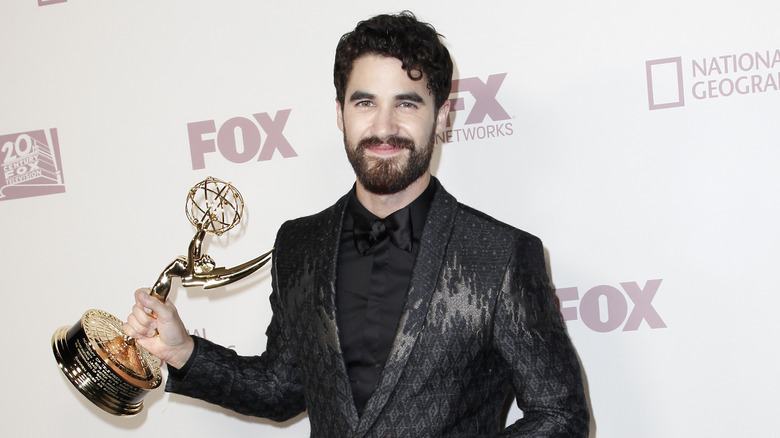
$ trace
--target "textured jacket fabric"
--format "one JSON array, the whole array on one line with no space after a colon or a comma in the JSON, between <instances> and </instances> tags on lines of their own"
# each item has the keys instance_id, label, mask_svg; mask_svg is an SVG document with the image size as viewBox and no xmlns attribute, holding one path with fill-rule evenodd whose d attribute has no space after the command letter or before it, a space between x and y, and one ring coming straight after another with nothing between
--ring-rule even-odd
<instances>
[{"instance_id":1,"label":"textured jacket fabric","mask_svg":"<svg viewBox=\"0 0 780 438\"><path fill-rule=\"evenodd\" d=\"M537 238L461 204L440 186L430 208L403 313L392 348L376 389L359 418L355 408L339 342L335 305L337 261L340 232L347 196L319 214L286 222L278 232L272 271L272 321L267 331L268 345L262 356L246 357L202 339L196 339L196 356L189 371L180 379L171 376L165 389L205 400L242 413L282 421L307 410L313 437L461 437L492 436L541 437L588 437L589 419L579 364L556 307L546 272L542 244ZM502 420L508 398L513 392L524 417L502 430Z\"/></svg>"}]
</instances>

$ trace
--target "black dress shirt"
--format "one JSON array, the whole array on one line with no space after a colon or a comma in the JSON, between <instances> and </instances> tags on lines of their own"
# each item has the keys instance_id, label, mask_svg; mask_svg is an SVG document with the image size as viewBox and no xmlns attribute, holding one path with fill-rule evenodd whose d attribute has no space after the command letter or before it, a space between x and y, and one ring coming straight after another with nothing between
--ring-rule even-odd
<instances>
[{"instance_id":1,"label":"black dress shirt","mask_svg":"<svg viewBox=\"0 0 780 438\"><path fill-rule=\"evenodd\" d=\"M358 250L354 238L354 215L360 214L371 220L378 219L359 203L353 188L344 218L339 247L336 305L340 341L357 411L361 414L369 398L374 391L389 353L403 309L422 232L438 184L433 177L427 189L408 206L412 227L412 247L411 252L398 248L387 238L379 241L362 255Z\"/></svg>"}]
</instances>

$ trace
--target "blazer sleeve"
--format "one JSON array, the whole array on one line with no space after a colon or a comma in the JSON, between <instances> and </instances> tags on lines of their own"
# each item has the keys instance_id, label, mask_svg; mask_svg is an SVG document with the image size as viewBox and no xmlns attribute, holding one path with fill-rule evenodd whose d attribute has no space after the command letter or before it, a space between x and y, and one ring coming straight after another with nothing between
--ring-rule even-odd
<instances>
[{"instance_id":1,"label":"blazer sleeve","mask_svg":"<svg viewBox=\"0 0 780 438\"><path fill-rule=\"evenodd\" d=\"M511 369L513 385L518 406L523 411L524 417L502 431L501 436L524 437L587 437L589 433L589 415L579 362L554 301L554 297L547 274L542 244L538 238L521 232L512 256L506 268L502 287L499 295L494 322L494 340L495 346Z\"/></svg>"},{"instance_id":2,"label":"blazer sleeve","mask_svg":"<svg viewBox=\"0 0 780 438\"><path fill-rule=\"evenodd\" d=\"M289 347L290 343L276 285L275 267L272 273L273 291L270 299L273 316L266 333L268 339L266 350L261 356L240 356L234 351L201 338L196 338L196 348L190 368L181 376L170 374L166 387L167 391L200 399L243 414L262 417L281 422L305 411L305 403L299 376L298 367Z\"/></svg>"}]
</instances>

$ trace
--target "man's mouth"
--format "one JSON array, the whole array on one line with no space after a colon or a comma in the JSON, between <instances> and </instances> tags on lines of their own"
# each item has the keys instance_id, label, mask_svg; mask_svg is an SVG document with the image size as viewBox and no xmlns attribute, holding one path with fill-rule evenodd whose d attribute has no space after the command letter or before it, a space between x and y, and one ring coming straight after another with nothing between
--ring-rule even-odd
<instances>
[{"instance_id":1,"label":"man's mouth","mask_svg":"<svg viewBox=\"0 0 780 438\"><path fill-rule=\"evenodd\" d=\"M378 155L392 155L407 149L404 147L390 145L386 143L382 143L382 144L367 146L366 149L371 152Z\"/></svg>"},{"instance_id":2,"label":"man's mouth","mask_svg":"<svg viewBox=\"0 0 780 438\"><path fill-rule=\"evenodd\" d=\"M362 139L359 143L358 147L369 151L374 154L388 156L393 155L406 149L414 150L414 143L412 140L405 138L396 136L392 136L385 139L381 139L377 137L370 137Z\"/></svg>"}]
</instances>

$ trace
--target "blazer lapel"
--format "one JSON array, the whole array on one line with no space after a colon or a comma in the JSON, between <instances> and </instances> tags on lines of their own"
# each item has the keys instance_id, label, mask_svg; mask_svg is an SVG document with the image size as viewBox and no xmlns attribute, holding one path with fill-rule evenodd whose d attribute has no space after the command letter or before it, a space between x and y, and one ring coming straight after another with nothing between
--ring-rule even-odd
<instances>
[{"instance_id":1,"label":"blazer lapel","mask_svg":"<svg viewBox=\"0 0 780 438\"><path fill-rule=\"evenodd\" d=\"M333 415L343 415L349 426L349 432L354 431L358 424L358 414L355 406L339 339L336 314L336 280L339 242L344 213L349 195L343 197L330 208L327 213L321 229L314 235L321 240L319 253L309 255L319 268L315 271L313 282L317 291L314 304L316 322L314 327L322 327L324 336L317 341L328 345L321 345L319 350L312 351L316 355L319 351L332 356L327 358L311 357L312 362L336 364L336 369L326 365L318 367L320 381L325 392L331 394L332 400L343 399L342 406L335 407L340 413ZM334 394L342 394L336 398Z\"/></svg>"},{"instance_id":2,"label":"blazer lapel","mask_svg":"<svg viewBox=\"0 0 780 438\"><path fill-rule=\"evenodd\" d=\"M428 307L435 289L444 261L457 210L457 201L439 185L431 207L421 239L421 243L413 271L412 277L404 308L391 350L376 389L368 401L358 426L355 436L359 437L365 435L381 413L396 385L413 350L426 318Z\"/></svg>"}]
</instances>

